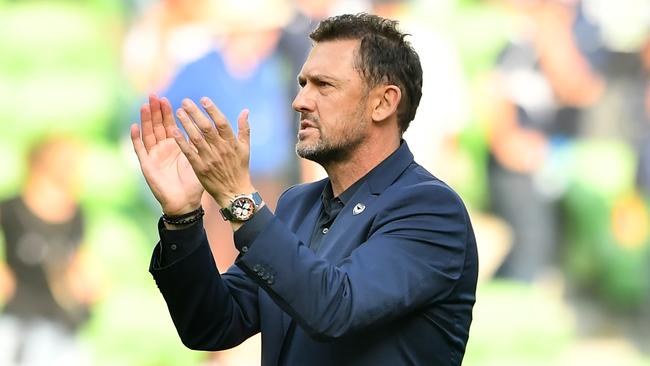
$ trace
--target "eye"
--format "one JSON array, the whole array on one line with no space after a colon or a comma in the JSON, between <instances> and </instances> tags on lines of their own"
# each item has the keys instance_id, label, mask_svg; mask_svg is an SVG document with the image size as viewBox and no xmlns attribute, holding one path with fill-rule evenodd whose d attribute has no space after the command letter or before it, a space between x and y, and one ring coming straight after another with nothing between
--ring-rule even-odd
<instances>
[{"instance_id":1,"label":"eye","mask_svg":"<svg viewBox=\"0 0 650 366\"><path fill-rule=\"evenodd\" d=\"M314 83L320 88L324 88L331 87L334 86L330 83L326 81L321 80L318 80Z\"/></svg>"}]
</instances>

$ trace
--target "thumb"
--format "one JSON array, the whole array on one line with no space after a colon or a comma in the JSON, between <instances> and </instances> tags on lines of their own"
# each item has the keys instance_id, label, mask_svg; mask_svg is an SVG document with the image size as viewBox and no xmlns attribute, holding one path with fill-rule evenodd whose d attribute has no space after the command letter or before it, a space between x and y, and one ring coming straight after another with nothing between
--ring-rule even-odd
<instances>
[{"instance_id":1,"label":"thumb","mask_svg":"<svg viewBox=\"0 0 650 366\"><path fill-rule=\"evenodd\" d=\"M245 109L240 112L238 119L238 137L240 141L244 143L250 148L250 128L248 120L249 114L249 109Z\"/></svg>"}]
</instances>

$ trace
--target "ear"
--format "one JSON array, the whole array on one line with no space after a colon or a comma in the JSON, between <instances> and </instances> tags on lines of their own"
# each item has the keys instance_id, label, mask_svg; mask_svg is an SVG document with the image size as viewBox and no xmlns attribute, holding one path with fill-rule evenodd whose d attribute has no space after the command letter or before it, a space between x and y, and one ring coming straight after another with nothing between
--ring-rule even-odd
<instances>
[{"instance_id":1,"label":"ear","mask_svg":"<svg viewBox=\"0 0 650 366\"><path fill-rule=\"evenodd\" d=\"M375 101L371 116L373 121L382 121L387 119L397 113L397 109L401 99L401 90L395 85L381 85L376 88L374 103Z\"/></svg>"}]
</instances>

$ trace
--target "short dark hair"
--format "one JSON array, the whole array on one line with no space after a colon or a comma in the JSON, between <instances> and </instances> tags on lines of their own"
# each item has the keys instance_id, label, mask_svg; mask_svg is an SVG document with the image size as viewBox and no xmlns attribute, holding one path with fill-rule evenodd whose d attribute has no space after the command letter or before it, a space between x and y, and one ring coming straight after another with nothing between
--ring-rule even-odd
<instances>
[{"instance_id":1,"label":"short dark hair","mask_svg":"<svg viewBox=\"0 0 650 366\"><path fill-rule=\"evenodd\" d=\"M422 95L422 70L419 57L409 42L404 38L408 35L398 30L398 22L366 13L333 16L322 21L309 36L315 42L354 39L360 40L358 55L355 67L359 70L367 85L371 87L385 83L397 85L401 89L402 98L398 106L398 125L402 133L408 128L409 122L413 120Z\"/></svg>"}]
</instances>

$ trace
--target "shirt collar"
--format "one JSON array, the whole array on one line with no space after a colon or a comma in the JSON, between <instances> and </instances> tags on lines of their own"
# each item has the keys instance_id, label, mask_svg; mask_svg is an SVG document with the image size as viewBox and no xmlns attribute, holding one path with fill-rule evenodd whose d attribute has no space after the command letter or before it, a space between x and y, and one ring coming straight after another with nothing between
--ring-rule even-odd
<instances>
[{"instance_id":1,"label":"shirt collar","mask_svg":"<svg viewBox=\"0 0 650 366\"><path fill-rule=\"evenodd\" d=\"M333 198L333 192L331 184L329 181L324 188L321 198L324 204L333 200L338 200L344 205L349 201L363 183L367 180L368 174L367 174L361 178L354 183L338 196Z\"/></svg>"},{"instance_id":2,"label":"shirt collar","mask_svg":"<svg viewBox=\"0 0 650 366\"><path fill-rule=\"evenodd\" d=\"M391 165L390 162L396 159L395 155L401 155L405 154L400 150L409 150L407 146L401 146L387 158L354 183L337 197L333 197L333 192L331 184L331 181L328 181L321 196L323 202L332 200L333 199L338 199L345 205L353 196L362 184L378 174L377 171L384 169L384 166ZM402 140L400 145L406 145L404 141Z\"/></svg>"},{"instance_id":3,"label":"shirt collar","mask_svg":"<svg viewBox=\"0 0 650 366\"><path fill-rule=\"evenodd\" d=\"M401 139L399 148L383 161L375 167L364 176L358 180L337 197L333 197L332 182L328 180L321 195L321 199L324 204L336 199L340 200L344 206L349 201L363 183L367 181L371 188L371 192L376 193L380 193L387 186L395 180L413 160L413 156L405 141Z\"/></svg>"}]
</instances>

